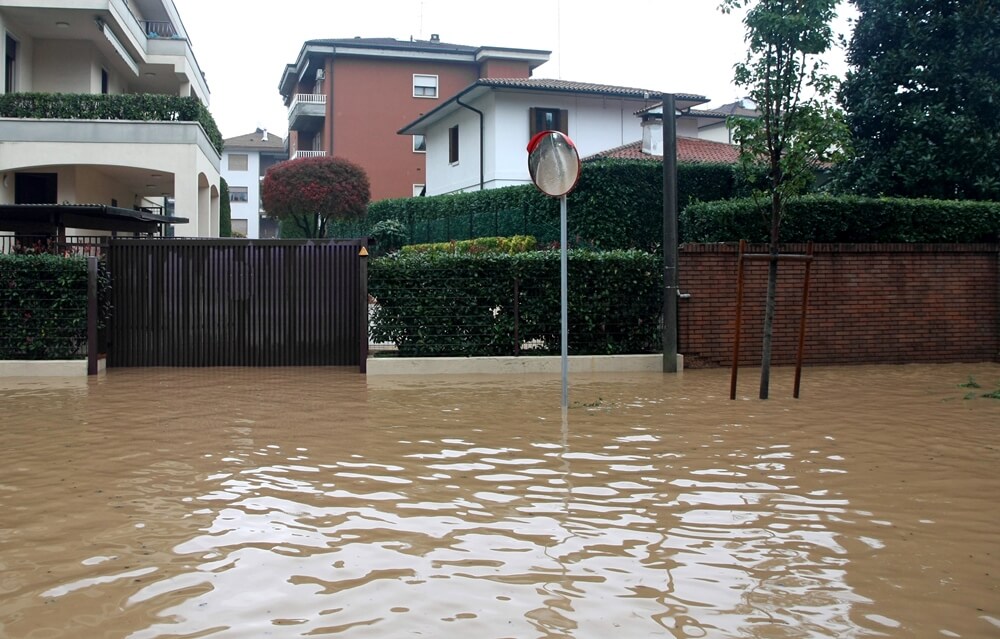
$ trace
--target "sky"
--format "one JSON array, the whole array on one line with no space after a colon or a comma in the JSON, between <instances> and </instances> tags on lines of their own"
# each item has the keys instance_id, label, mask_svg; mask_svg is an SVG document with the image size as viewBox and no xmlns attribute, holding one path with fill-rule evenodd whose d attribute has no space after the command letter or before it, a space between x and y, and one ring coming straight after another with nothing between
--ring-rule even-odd
<instances>
[{"instance_id":1,"label":"sky","mask_svg":"<svg viewBox=\"0 0 1000 639\"><path fill-rule=\"evenodd\" d=\"M551 50L550 61L536 69L533 76L707 96L710 107L733 101L742 94L732 82L734 64L745 59L744 30L740 14L725 15L718 10L719 0L630 0L626 3L591 0L505 0L499 3L484 3L467 0L174 0L212 94L210 107L224 138L247 134L259 127L284 137L287 133L287 113L277 88L285 65L295 61L304 42L311 39L391 37L401 40L426 40L436 33L444 43ZM826 56L831 71L842 74L845 67L841 50ZM846 17L837 20L834 29L842 34L849 29Z\"/></svg>"}]
</instances>

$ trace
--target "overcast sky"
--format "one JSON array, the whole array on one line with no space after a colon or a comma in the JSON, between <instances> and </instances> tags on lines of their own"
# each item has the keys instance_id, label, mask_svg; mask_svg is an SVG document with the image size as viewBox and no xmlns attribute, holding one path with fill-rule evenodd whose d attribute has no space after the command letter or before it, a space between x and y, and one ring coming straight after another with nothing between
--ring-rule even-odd
<instances>
[{"instance_id":1,"label":"overcast sky","mask_svg":"<svg viewBox=\"0 0 1000 639\"><path fill-rule=\"evenodd\" d=\"M718 11L718 0L632 0L625 2L586 0L506 0L500 3L482 3L465 0L174 0L211 89L211 109L224 137L235 137L262 127L283 136L287 134L287 113L277 88L284 66L295 61L304 42L315 38L392 37L400 40L427 39L438 33L443 42L475 46L493 46L550 50L550 61L536 70L534 76L703 95L715 106L735 100L741 92L732 84L733 65L745 57L744 30L738 15L725 15ZM839 50L827 58L832 71L843 73L843 55ZM848 28L846 19L834 25L841 33Z\"/></svg>"}]
</instances>

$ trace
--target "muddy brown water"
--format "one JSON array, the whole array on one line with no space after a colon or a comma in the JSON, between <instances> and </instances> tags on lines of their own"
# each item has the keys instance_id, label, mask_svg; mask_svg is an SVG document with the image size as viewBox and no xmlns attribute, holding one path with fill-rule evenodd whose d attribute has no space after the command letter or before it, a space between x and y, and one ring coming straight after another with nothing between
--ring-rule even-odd
<instances>
[{"instance_id":1,"label":"muddy brown water","mask_svg":"<svg viewBox=\"0 0 1000 639\"><path fill-rule=\"evenodd\" d=\"M571 377L567 417L559 409L560 381L550 376L371 378L336 369L119 369L90 381L2 380L0 388L0 636L13 639L255 637L977 637L1000 637L1000 401L981 396L1000 387L1000 365L967 365L805 369L802 400L791 400L790 370L775 370L769 402L758 401L750 369L743 371L739 400L728 401L728 370Z\"/></svg>"}]
</instances>

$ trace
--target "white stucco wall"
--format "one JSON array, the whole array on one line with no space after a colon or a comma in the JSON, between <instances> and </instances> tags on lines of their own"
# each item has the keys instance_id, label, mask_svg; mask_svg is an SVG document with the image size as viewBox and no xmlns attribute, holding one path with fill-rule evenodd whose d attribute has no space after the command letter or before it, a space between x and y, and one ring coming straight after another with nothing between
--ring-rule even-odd
<instances>
[{"instance_id":1,"label":"white stucco wall","mask_svg":"<svg viewBox=\"0 0 1000 639\"><path fill-rule=\"evenodd\" d=\"M703 127L698 131L698 137L713 141L727 143L732 143L732 133L725 121L716 124Z\"/></svg>"},{"instance_id":2,"label":"white stucco wall","mask_svg":"<svg viewBox=\"0 0 1000 639\"><path fill-rule=\"evenodd\" d=\"M650 105L650 101L537 92L492 92L470 104L485 113L486 144L485 163L485 188L493 188L531 182L527 167L527 144L529 140L529 108L536 107L568 110L568 134L582 157L642 139L641 122L633 113ZM427 194L431 195L479 189L479 116L466 108L451 114L429 128L427 135ZM448 129L457 122L460 128L460 163L454 167L448 164Z\"/></svg>"},{"instance_id":3,"label":"white stucco wall","mask_svg":"<svg viewBox=\"0 0 1000 639\"><path fill-rule=\"evenodd\" d=\"M78 40L38 40L36 49L32 71L34 91L46 93L99 93L100 84L94 92L93 79L96 66L99 80L99 65L95 64L96 50L91 42Z\"/></svg>"}]
</instances>

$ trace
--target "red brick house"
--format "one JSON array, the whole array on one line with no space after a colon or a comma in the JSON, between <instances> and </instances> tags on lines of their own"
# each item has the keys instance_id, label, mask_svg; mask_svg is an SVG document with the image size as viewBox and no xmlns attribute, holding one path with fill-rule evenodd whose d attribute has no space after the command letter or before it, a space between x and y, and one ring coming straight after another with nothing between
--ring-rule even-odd
<instances>
[{"instance_id":1,"label":"red brick house","mask_svg":"<svg viewBox=\"0 0 1000 639\"><path fill-rule=\"evenodd\" d=\"M372 200L418 195L426 181L423 136L397 136L400 127L420 117L480 78L529 78L534 70L549 59L550 51L447 44L434 34L429 41L400 41L390 38L361 38L305 41L296 61L285 68L278 88L289 110L289 153L291 158L320 155L335 155L353 160L367 171L372 187Z\"/></svg>"}]
</instances>

